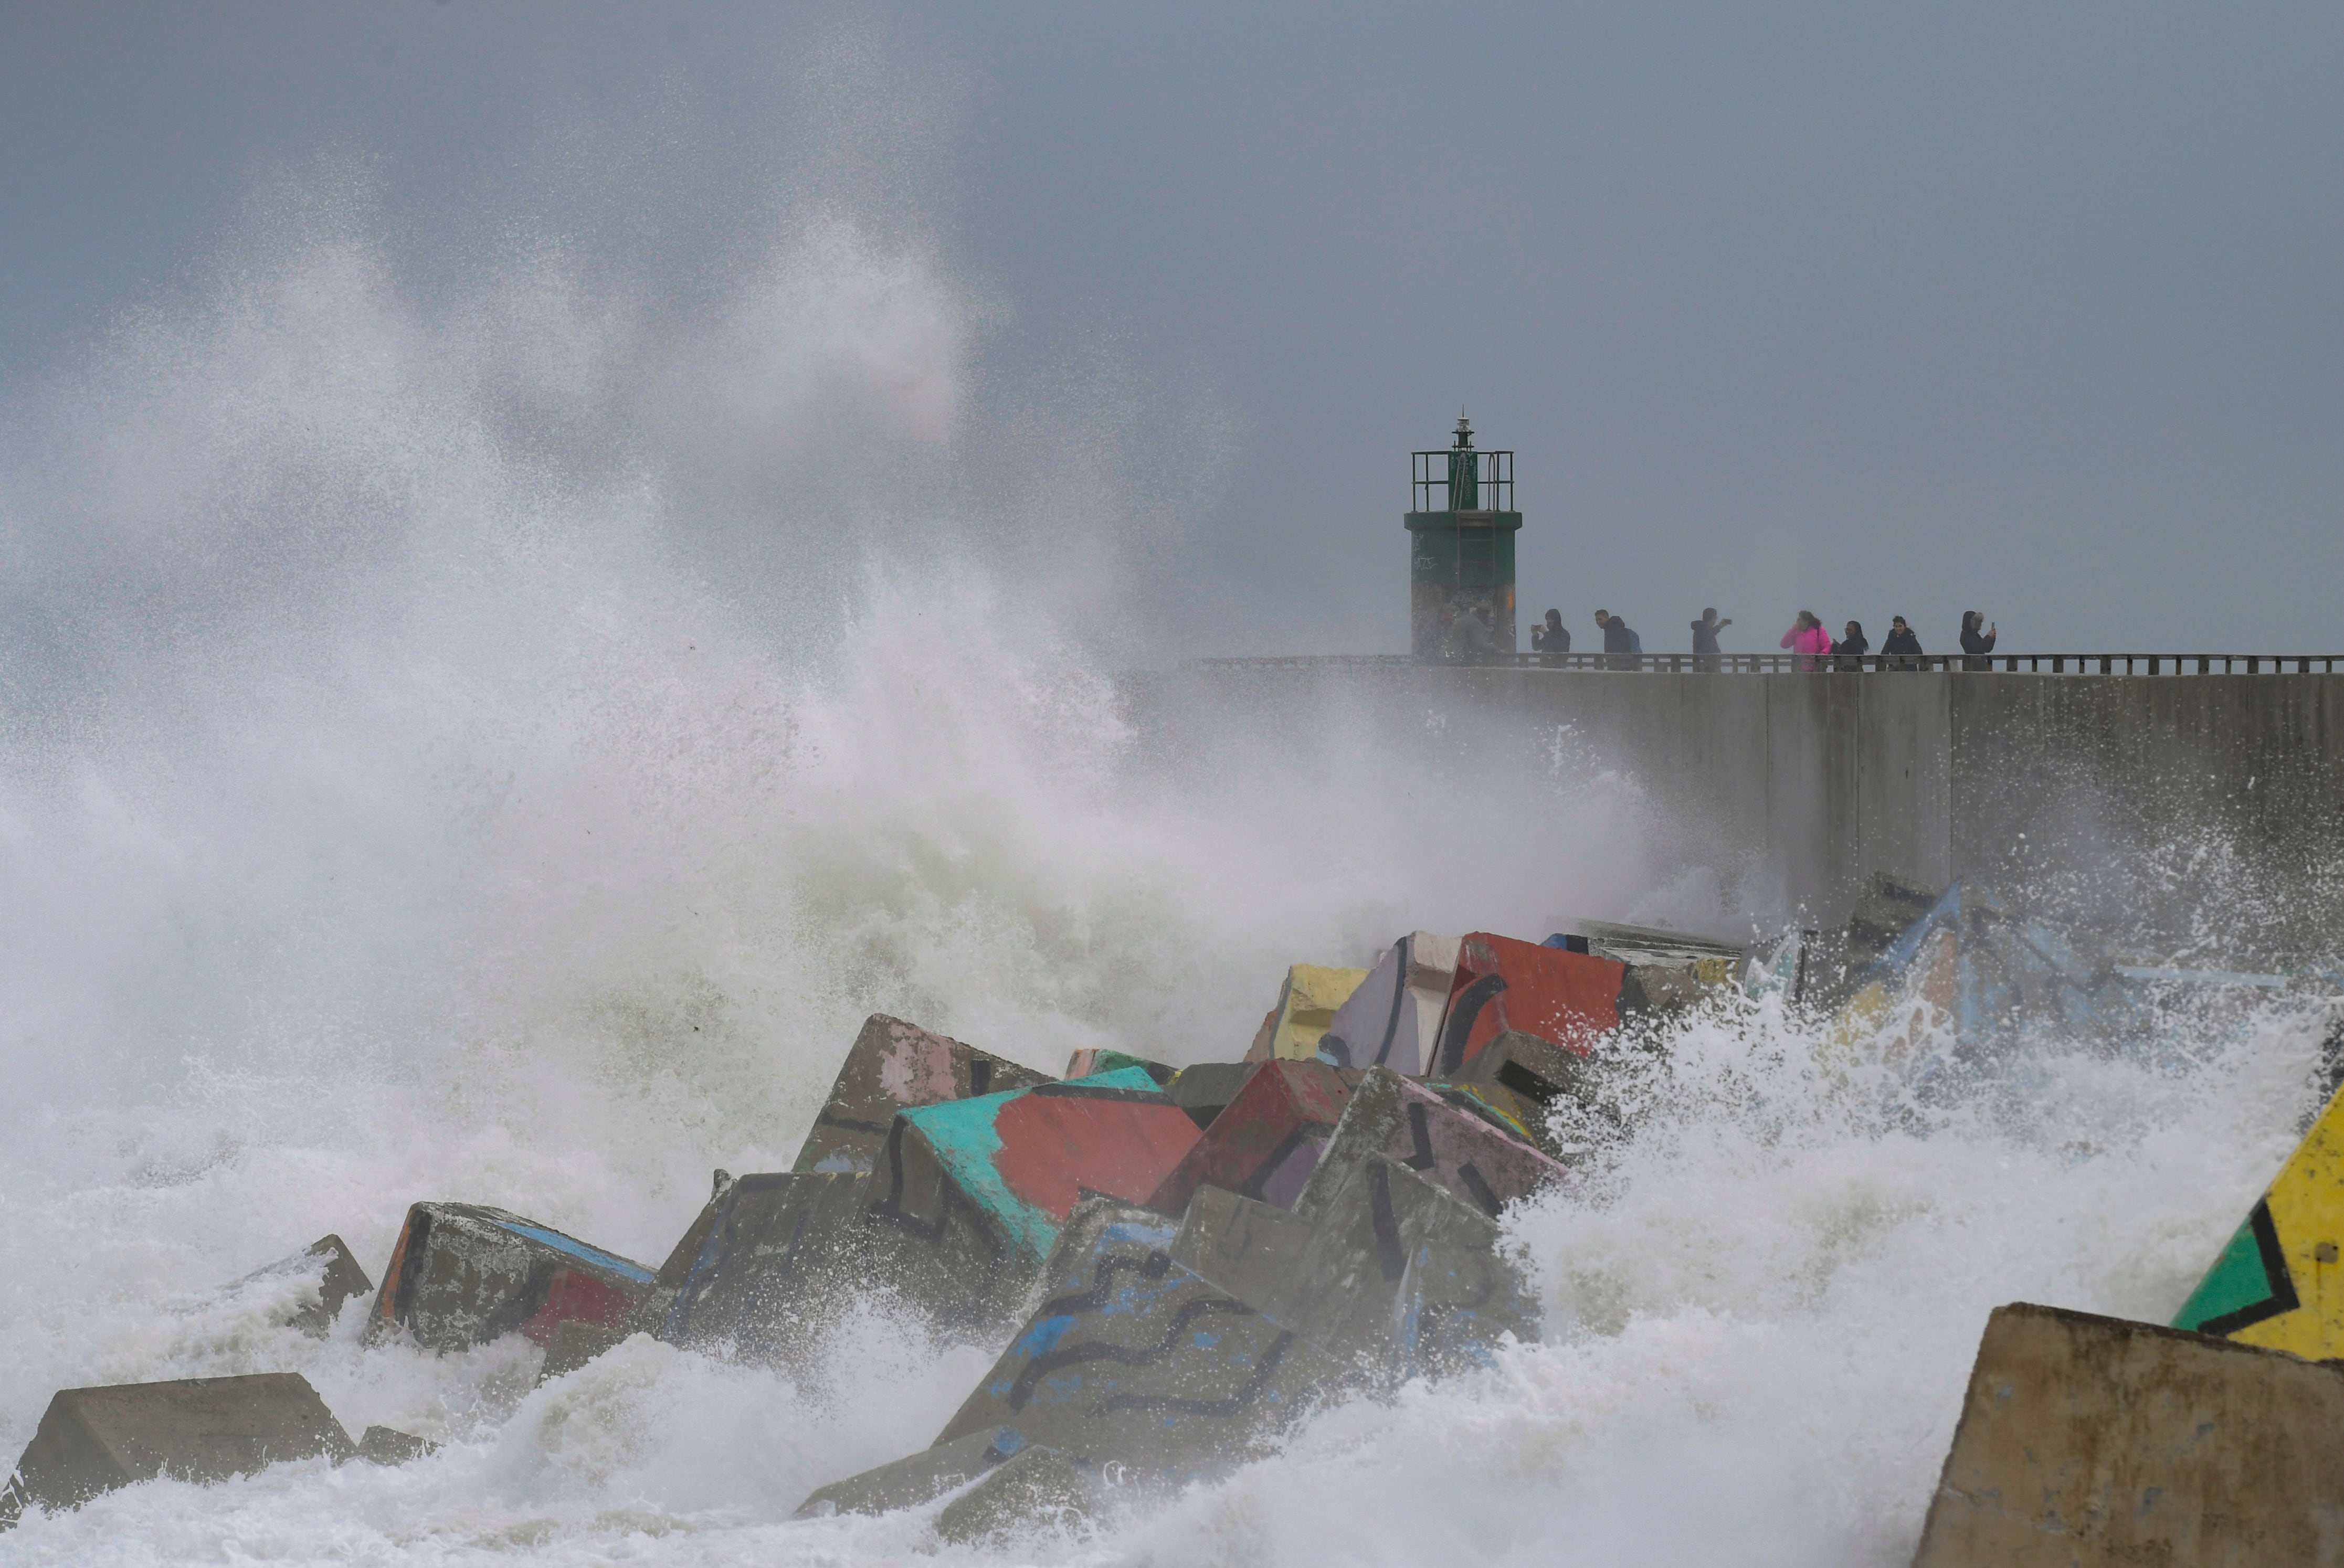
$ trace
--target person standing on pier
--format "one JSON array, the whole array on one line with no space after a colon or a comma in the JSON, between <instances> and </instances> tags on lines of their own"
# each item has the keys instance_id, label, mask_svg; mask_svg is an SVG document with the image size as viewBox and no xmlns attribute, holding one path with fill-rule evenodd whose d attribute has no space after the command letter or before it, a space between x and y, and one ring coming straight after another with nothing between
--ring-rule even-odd
<instances>
[{"instance_id":1,"label":"person standing on pier","mask_svg":"<svg viewBox=\"0 0 2344 1568\"><path fill-rule=\"evenodd\" d=\"M1966 657L1964 662L1965 671L1983 672L1992 670L1990 655L1997 641L1998 626L1985 622L1981 612L1974 610L1964 612L1960 642ZM1986 628L1980 632L1982 623Z\"/></svg>"},{"instance_id":2,"label":"person standing on pier","mask_svg":"<svg viewBox=\"0 0 2344 1568\"><path fill-rule=\"evenodd\" d=\"M1596 613L1597 623L1602 630L1608 667L1614 670L1635 670L1641 662L1634 656L1641 652L1641 639L1622 618L1600 609Z\"/></svg>"},{"instance_id":3,"label":"person standing on pier","mask_svg":"<svg viewBox=\"0 0 2344 1568\"><path fill-rule=\"evenodd\" d=\"M1543 623L1533 623L1531 632L1532 650L1541 655L1541 664L1560 665L1562 662L1561 656L1571 651L1571 634L1561 621L1559 609L1551 608L1546 612Z\"/></svg>"},{"instance_id":4,"label":"person standing on pier","mask_svg":"<svg viewBox=\"0 0 2344 1568\"><path fill-rule=\"evenodd\" d=\"M1813 611L1803 610L1799 612L1793 627L1783 634L1778 646L1792 650L1800 656L1794 666L1799 672L1812 672L1821 667L1818 656L1828 654L1832 646L1832 640Z\"/></svg>"},{"instance_id":5,"label":"person standing on pier","mask_svg":"<svg viewBox=\"0 0 2344 1568\"><path fill-rule=\"evenodd\" d=\"M1915 670L1923 667L1918 662L1924 652L1904 616L1893 616L1891 629L1882 646L1882 654L1894 658L1897 662L1888 664L1889 669Z\"/></svg>"},{"instance_id":6,"label":"person standing on pier","mask_svg":"<svg viewBox=\"0 0 2344 1568\"><path fill-rule=\"evenodd\" d=\"M1836 668L1843 672L1862 672L1863 657L1869 650L1869 644L1859 622L1851 621L1846 623L1844 637L1834 643L1833 652L1837 657Z\"/></svg>"},{"instance_id":7,"label":"person standing on pier","mask_svg":"<svg viewBox=\"0 0 2344 1568\"><path fill-rule=\"evenodd\" d=\"M1717 673L1721 667L1721 649L1717 635L1720 631L1733 623L1730 618L1720 619L1714 607L1703 609L1701 619L1692 622L1692 649L1695 655L1694 669L1700 673Z\"/></svg>"}]
</instances>

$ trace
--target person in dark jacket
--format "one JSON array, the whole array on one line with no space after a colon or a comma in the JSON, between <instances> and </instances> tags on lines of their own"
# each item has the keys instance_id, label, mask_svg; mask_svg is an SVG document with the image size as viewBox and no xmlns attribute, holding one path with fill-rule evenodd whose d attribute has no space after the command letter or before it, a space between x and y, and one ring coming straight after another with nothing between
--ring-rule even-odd
<instances>
[{"instance_id":1,"label":"person in dark jacket","mask_svg":"<svg viewBox=\"0 0 2344 1568\"><path fill-rule=\"evenodd\" d=\"M1964 662L1965 671L1987 672L1992 667L1989 656L1996 644L1998 626L1984 622L1982 613L1974 610L1964 612L1960 642L1966 657ZM1982 624L1986 628L1980 632Z\"/></svg>"},{"instance_id":2,"label":"person in dark jacket","mask_svg":"<svg viewBox=\"0 0 2344 1568\"><path fill-rule=\"evenodd\" d=\"M1622 617L1610 614L1607 611L1598 610L1596 619L1603 631L1607 666L1613 670L1635 670L1641 662L1634 656L1641 651L1641 640Z\"/></svg>"},{"instance_id":3,"label":"person in dark jacket","mask_svg":"<svg viewBox=\"0 0 2344 1568\"><path fill-rule=\"evenodd\" d=\"M1692 634L1692 649L1695 655L1694 669L1702 673L1716 673L1721 667L1721 649L1717 637L1718 632L1733 623L1730 618L1720 619L1715 608L1704 608L1701 619L1691 623Z\"/></svg>"},{"instance_id":4,"label":"person in dark jacket","mask_svg":"<svg viewBox=\"0 0 2344 1568\"><path fill-rule=\"evenodd\" d=\"M1918 662L1924 651L1904 616L1893 616L1891 631L1882 646L1882 654L1894 658L1889 668L1904 670L1916 670L1922 667Z\"/></svg>"},{"instance_id":5,"label":"person in dark jacket","mask_svg":"<svg viewBox=\"0 0 2344 1568\"><path fill-rule=\"evenodd\" d=\"M1869 643L1859 622L1852 620L1846 623L1844 637L1834 643L1833 651L1837 659L1836 669L1844 672L1861 672L1863 656L1869 652Z\"/></svg>"},{"instance_id":6,"label":"person in dark jacket","mask_svg":"<svg viewBox=\"0 0 2344 1568\"><path fill-rule=\"evenodd\" d=\"M1541 663L1559 665L1562 663L1561 656L1571 651L1571 633L1562 623L1559 609L1551 608L1546 612L1543 622L1532 625L1531 632L1532 649L1541 655Z\"/></svg>"}]
</instances>

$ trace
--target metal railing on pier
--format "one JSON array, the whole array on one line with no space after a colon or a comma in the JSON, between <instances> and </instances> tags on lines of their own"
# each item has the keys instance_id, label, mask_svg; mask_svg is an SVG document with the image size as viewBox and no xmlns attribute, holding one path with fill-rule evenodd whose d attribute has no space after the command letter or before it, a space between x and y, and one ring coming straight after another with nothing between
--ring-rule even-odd
<instances>
[{"instance_id":1,"label":"metal railing on pier","mask_svg":"<svg viewBox=\"0 0 2344 1568\"><path fill-rule=\"evenodd\" d=\"M1408 655L1339 655L1206 659L1197 662L1204 666L1294 667L1433 663L1611 673L1844 673L1928 671L1969 673L2176 675L2288 673L2333 673L2340 655L2199 653L2063 653L1923 654L1671 653L1532 652L1492 655L1452 662L1420 660Z\"/></svg>"}]
</instances>

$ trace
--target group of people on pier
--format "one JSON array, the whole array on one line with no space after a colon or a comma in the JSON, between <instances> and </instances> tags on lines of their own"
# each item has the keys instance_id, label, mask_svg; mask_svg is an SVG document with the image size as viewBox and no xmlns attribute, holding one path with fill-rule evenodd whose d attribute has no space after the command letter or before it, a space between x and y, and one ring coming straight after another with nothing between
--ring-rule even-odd
<instances>
[{"instance_id":1,"label":"group of people on pier","mask_svg":"<svg viewBox=\"0 0 2344 1568\"><path fill-rule=\"evenodd\" d=\"M1873 649L1860 622L1847 621L1842 635L1834 638L1814 612L1803 609L1778 644L1794 655L1794 668L1803 671L1861 671ZM1632 670L1642 668L1645 657L1641 636L1623 617L1599 607L1594 621L1603 638L1604 668ZM1883 669L1924 669L1925 650L1904 615L1896 615L1874 663ZM1959 638L1965 670L1988 670L1999 629L1975 610L1964 612ZM1720 671L1725 656L1718 634L1733 622L1711 606L1691 626L1695 671ZM1531 631L1532 651L1557 664L1571 651L1571 636L1558 610L1551 607Z\"/></svg>"}]
</instances>

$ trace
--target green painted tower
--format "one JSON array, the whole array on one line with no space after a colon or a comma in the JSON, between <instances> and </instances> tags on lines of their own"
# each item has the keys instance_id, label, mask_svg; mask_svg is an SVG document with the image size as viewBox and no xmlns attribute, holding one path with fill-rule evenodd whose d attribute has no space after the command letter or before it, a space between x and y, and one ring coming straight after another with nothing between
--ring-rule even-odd
<instances>
[{"instance_id":1,"label":"green painted tower","mask_svg":"<svg viewBox=\"0 0 2344 1568\"><path fill-rule=\"evenodd\" d=\"M1412 453L1412 509L1404 521L1410 536L1411 651L1419 658L1464 663L1496 654L1510 655L1517 647L1515 537L1523 521L1513 506L1513 452L1474 450L1470 422L1460 415L1450 448Z\"/></svg>"}]
</instances>

